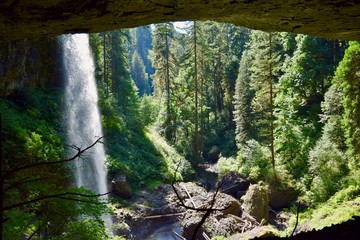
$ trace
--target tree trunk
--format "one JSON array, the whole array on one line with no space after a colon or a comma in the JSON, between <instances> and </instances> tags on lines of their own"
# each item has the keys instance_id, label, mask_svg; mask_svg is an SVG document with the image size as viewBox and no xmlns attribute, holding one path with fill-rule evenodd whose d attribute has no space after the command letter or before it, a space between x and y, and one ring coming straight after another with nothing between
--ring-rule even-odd
<instances>
[{"instance_id":1,"label":"tree trunk","mask_svg":"<svg viewBox=\"0 0 360 240\"><path fill-rule=\"evenodd\" d=\"M104 76L105 92L107 98L109 96L109 92L108 85L109 87L108 80L107 72L106 57L107 59L106 50L106 33L103 33L103 56L104 64L103 68Z\"/></svg>"},{"instance_id":2,"label":"tree trunk","mask_svg":"<svg viewBox=\"0 0 360 240\"><path fill-rule=\"evenodd\" d=\"M273 84L272 65L272 33L269 33L269 76L270 96L270 131L271 151L271 158L272 166L275 173L275 159L274 140L274 114L273 97L274 93L273 92Z\"/></svg>"},{"instance_id":3,"label":"tree trunk","mask_svg":"<svg viewBox=\"0 0 360 240\"><path fill-rule=\"evenodd\" d=\"M198 86L197 67L197 45L196 26L196 21L194 21L193 33L194 35L194 71L195 91L195 135L194 148L195 156L198 157L199 157L199 141L198 122Z\"/></svg>"},{"instance_id":4,"label":"tree trunk","mask_svg":"<svg viewBox=\"0 0 360 240\"><path fill-rule=\"evenodd\" d=\"M166 27L165 39L166 55L166 100L167 104L166 117L166 138L167 140L171 140L172 139L171 120L171 114L170 89L170 81L169 62L169 41L168 36L169 32L168 31L168 27Z\"/></svg>"}]
</instances>

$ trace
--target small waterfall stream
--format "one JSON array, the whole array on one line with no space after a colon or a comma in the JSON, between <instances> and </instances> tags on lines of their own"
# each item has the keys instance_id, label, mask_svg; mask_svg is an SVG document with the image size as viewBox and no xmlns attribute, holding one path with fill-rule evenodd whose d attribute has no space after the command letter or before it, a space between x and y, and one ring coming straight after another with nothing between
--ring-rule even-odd
<instances>
[{"instance_id":1,"label":"small waterfall stream","mask_svg":"<svg viewBox=\"0 0 360 240\"><path fill-rule=\"evenodd\" d=\"M74 144L82 149L89 146L96 141L99 137L103 136L99 111L98 106L98 99L96 83L94 75L95 68L89 44L89 39L87 34L75 34L73 35L64 35L62 40L64 55L63 61L65 74L65 110L67 129L67 140L70 145ZM83 186L100 194L108 192L106 181L106 176L105 161L106 157L103 144L97 144L85 153L85 157L76 161L76 183L77 187ZM112 225L111 216L103 216L107 228L110 230ZM103 196L103 200L107 201L107 196Z\"/></svg>"}]
</instances>

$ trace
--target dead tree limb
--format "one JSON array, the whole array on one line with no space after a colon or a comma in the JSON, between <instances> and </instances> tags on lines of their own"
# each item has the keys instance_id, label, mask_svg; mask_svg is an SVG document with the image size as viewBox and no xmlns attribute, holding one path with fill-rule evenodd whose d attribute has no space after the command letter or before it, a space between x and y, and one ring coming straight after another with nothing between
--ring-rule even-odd
<instances>
[{"instance_id":1,"label":"dead tree limb","mask_svg":"<svg viewBox=\"0 0 360 240\"><path fill-rule=\"evenodd\" d=\"M87 197L94 198L104 196L110 194L110 192L101 194L91 195L78 193L72 192L64 192L66 193L62 193L47 195L43 196L26 201L11 205L3 207L3 211L4 211L15 208L20 207L33 203L48 199L54 198L58 198L70 200L74 201L85 202L93 204L103 204L101 203L100 203L84 200L67 197L65 196L72 196Z\"/></svg>"},{"instance_id":2,"label":"dead tree limb","mask_svg":"<svg viewBox=\"0 0 360 240\"><path fill-rule=\"evenodd\" d=\"M215 193L214 193L211 201L210 202L210 207L206 208L199 208L193 207L186 205L183 199L182 199L175 186L176 180L176 174L179 167L180 166L178 166L175 172L174 178L171 184L172 187L174 191L182 206L186 209L193 210L199 212L205 212L200 221L197 225L194 231L191 239L194 240L196 239L197 234L200 229L212 212L217 211L221 211L226 210L229 206L225 208L214 208L214 206L216 202L216 197L219 193L220 189L225 182L230 176L225 177L223 181L220 183L216 189Z\"/></svg>"},{"instance_id":3,"label":"dead tree limb","mask_svg":"<svg viewBox=\"0 0 360 240\"><path fill-rule=\"evenodd\" d=\"M99 137L96 141L87 147L83 149L80 148L75 145L73 145L69 146L77 151L77 152L75 155L69 158L61 160L55 161L46 161L30 164L25 165L23 166L17 167L5 172L3 172L3 179L6 179L8 176L23 170L37 167L42 166L47 166L56 164L60 164L68 162L73 161L78 158L82 156L86 151L93 147L98 143L102 143L101 141L102 137Z\"/></svg>"},{"instance_id":4,"label":"dead tree limb","mask_svg":"<svg viewBox=\"0 0 360 240\"><path fill-rule=\"evenodd\" d=\"M301 202L299 199L297 206L296 221L294 228L290 236L290 237L293 236L296 230L298 223L299 214L300 212Z\"/></svg>"}]
</instances>

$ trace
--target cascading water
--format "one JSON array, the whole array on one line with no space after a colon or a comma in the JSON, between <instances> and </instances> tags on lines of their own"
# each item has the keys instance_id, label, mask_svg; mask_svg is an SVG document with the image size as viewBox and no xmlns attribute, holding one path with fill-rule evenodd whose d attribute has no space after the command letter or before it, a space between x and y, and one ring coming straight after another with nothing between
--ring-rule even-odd
<instances>
[{"instance_id":1,"label":"cascading water","mask_svg":"<svg viewBox=\"0 0 360 240\"><path fill-rule=\"evenodd\" d=\"M63 60L65 75L65 88L66 92L65 99L65 110L67 126L67 140L69 144L74 144L82 149L89 146L103 135L98 105L98 99L96 83L94 75L95 68L89 44L89 39L87 34L75 34L73 35L64 35L62 40L63 42ZM82 186L99 194L107 193L105 161L106 157L103 144L97 144L87 151L85 157L76 161L76 184L78 188ZM111 216L103 216L107 228L110 230L112 225ZM107 196L103 196L103 200L107 201Z\"/></svg>"}]
</instances>

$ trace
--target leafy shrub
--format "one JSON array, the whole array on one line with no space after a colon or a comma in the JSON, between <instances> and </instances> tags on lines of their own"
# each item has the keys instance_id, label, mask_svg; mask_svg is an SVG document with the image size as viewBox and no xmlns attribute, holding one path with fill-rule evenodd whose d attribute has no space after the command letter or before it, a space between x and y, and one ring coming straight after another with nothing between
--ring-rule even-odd
<instances>
[{"instance_id":1,"label":"leafy shrub","mask_svg":"<svg viewBox=\"0 0 360 240\"><path fill-rule=\"evenodd\" d=\"M140 114L139 118L141 119L143 125L146 126L147 126L155 122L156 119L159 114L160 108L160 104L158 100L158 99L151 95L143 95L141 99L140 100Z\"/></svg>"},{"instance_id":2,"label":"leafy shrub","mask_svg":"<svg viewBox=\"0 0 360 240\"><path fill-rule=\"evenodd\" d=\"M348 171L345 155L339 150L334 143L331 143L327 138L322 138L311 152L309 157L310 171L314 178L311 184L310 188L312 193L312 197L315 202L321 202L325 201L331 197L335 193L342 188L344 183L343 178L347 175Z\"/></svg>"},{"instance_id":3,"label":"leafy shrub","mask_svg":"<svg viewBox=\"0 0 360 240\"><path fill-rule=\"evenodd\" d=\"M221 156L218 161L216 166L219 173L224 174L231 172L239 172L240 164L236 157L228 157Z\"/></svg>"},{"instance_id":4,"label":"leafy shrub","mask_svg":"<svg viewBox=\"0 0 360 240\"><path fill-rule=\"evenodd\" d=\"M261 144L254 139L247 141L245 146L239 151L238 159L240 163L240 167L239 172L244 175L249 177L255 180L265 180L269 178L271 174L272 169L270 157L270 153L269 149L265 147L260 145Z\"/></svg>"},{"instance_id":5,"label":"leafy shrub","mask_svg":"<svg viewBox=\"0 0 360 240\"><path fill-rule=\"evenodd\" d=\"M265 147L260 145L260 143L253 139L248 141L243 145L239 152L237 157L220 157L220 158L217 164L218 171L221 173L225 173L234 171L239 173L254 180L264 180L268 181L274 178L274 174L272 168L270 157L270 153L269 149Z\"/></svg>"}]
</instances>

